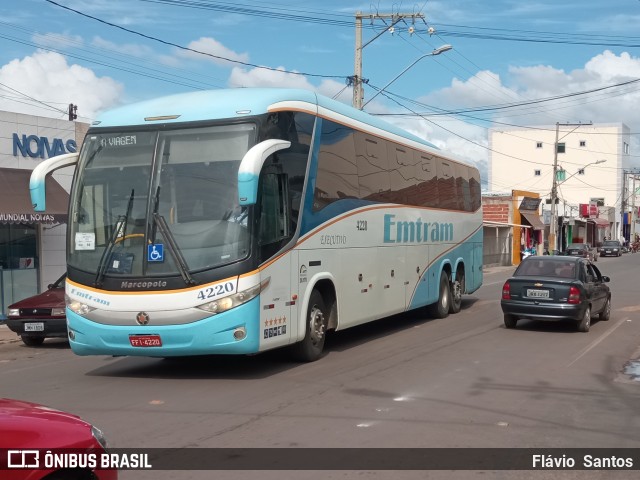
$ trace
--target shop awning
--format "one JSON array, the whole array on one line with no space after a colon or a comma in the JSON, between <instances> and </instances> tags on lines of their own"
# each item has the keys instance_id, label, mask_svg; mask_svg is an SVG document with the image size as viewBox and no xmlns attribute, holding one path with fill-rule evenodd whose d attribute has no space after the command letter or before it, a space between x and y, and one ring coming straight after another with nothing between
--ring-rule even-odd
<instances>
[{"instance_id":1,"label":"shop awning","mask_svg":"<svg viewBox=\"0 0 640 480\"><path fill-rule=\"evenodd\" d=\"M525 211L520 210L520 214L530 223L534 230L544 230L544 225L541 220L537 212Z\"/></svg>"},{"instance_id":2,"label":"shop awning","mask_svg":"<svg viewBox=\"0 0 640 480\"><path fill-rule=\"evenodd\" d=\"M609 227L610 224L608 220L603 218L591 218L587 221L595 223L595 226L599 228L604 228Z\"/></svg>"},{"instance_id":3,"label":"shop awning","mask_svg":"<svg viewBox=\"0 0 640 480\"><path fill-rule=\"evenodd\" d=\"M30 198L29 183L31 170L3 168L0 171L0 223L67 223L69 196L56 180L49 176L46 180L47 207L45 212L34 212Z\"/></svg>"},{"instance_id":4,"label":"shop awning","mask_svg":"<svg viewBox=\"0 0 640 480\"><path fill-rule=\"evenodd\" d=\"M508 227L533 228L529 225L526 225L510 223L502 222L491 221L483 220L483 226L494 227Z\"/></svg>"}]
</instances>

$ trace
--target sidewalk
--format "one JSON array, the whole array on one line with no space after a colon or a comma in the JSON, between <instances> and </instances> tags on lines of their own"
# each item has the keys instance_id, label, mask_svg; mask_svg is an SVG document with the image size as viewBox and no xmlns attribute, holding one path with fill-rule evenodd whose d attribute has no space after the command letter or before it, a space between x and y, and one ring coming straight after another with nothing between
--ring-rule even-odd
<instances>
[{"instance_id":1,"label":"sidewalk","mask_svg":"<svg viewBox=\"0 0 640 480\"><path fill-rule=\"evenodd\" d=\"M20 337L9 329L5 324L0 324L0 346L4 344L16 342L20 342Z\"/></svg>"},{"instance_id":2,"label":"sidewalk","mask_svg":"<svg viewBox=\"0 0 640 480\"><path fill-rule=\"evenodd\" d=\"M505 272L513 272L518 267L513 265L509 266L505 266L493 265L491 266L483 266L482 269L484 275L492 274L496 273Z\"/></svg>"}]
</instances>

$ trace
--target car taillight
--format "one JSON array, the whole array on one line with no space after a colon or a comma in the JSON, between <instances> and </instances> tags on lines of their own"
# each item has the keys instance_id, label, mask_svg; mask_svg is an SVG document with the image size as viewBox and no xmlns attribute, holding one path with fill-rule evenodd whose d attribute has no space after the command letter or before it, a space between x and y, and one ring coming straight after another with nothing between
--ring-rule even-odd
<instances>
[{"instance_id":1,"label":"car taillight","mask_svg":"<svg viewBox=\"0 0 640 480\"><path fill-rule=\"evenodd\" d=\"M507 281L503 286L502 291L502 299L509 300L511 299L510 290L510 285Z\"/></svg>"},{"instance_id":2,"label":"car taillight","mask_svg":"<svg viewBox=\"0 0 640 480\"><path fill-rule=\"evenodd\" d=\"M580 292L578 288L574 286L571 286L570 289L568 299L568 303L571 304L576 304L580 303Z\"/></svg>"}]
</instances>

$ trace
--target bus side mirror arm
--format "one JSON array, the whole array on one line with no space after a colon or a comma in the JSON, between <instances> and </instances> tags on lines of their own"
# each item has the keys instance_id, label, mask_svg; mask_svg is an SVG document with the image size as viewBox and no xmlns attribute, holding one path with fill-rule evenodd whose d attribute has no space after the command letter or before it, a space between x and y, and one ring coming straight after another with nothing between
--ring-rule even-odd
<instances>
[{"instance_id":1,"label":"bus side mirror arm","mask_svg":"<svg viewBox=\"0 0 640 480\"><path fill-rule=\"evenodd\" d=\"M257 201L258 181L262 167L265 161L270 155L279 150L290 148L291 142L277 139L268 139L252 147L244 156L241 162L238 172L238 183L239 205L244 206L254 205Z\"/></svg>"},{"instance_id":2,"label":"bus side mirror arm","mask_svg":"<svg viewBox=\"0 0 640 480\"><path fill-rule=\"evenodd\" d=\"M53 157L42 162L34 168L31 174L29 188L33 207L35 212L43 212L46 208L46 176L54 171L64 167L76 164L78 161L78 153L71 153Z\"/></svg>"}]
</instances>

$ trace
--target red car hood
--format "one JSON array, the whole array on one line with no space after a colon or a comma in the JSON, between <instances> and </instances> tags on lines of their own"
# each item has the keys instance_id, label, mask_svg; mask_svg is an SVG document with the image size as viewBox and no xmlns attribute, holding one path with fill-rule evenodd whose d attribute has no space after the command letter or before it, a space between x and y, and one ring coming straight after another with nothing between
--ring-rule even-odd
<instances>
[{"instance_id":1,"label":"red car hood","mask_svg":"<svg viewBox=\"0 0 640 480\"><path fill-rule=\"evenodd\" d=\"M95 442L91 434L91 425L75 415L30 402L0 398L0 448L68 448L81 447L86 448L94 446Z\"/></svg>"},{"instance_id":2,"label":"red car hood","mask_svg":"<svg viewBox=\"0 0 640 480\"><path fill-rule=\"evenodd\" d=\"M64 288L52 288L40 294L19 301L9 306L8 308L19 309L42 308L65 308L65 292Z\"/></svg>"}]
</instances>

